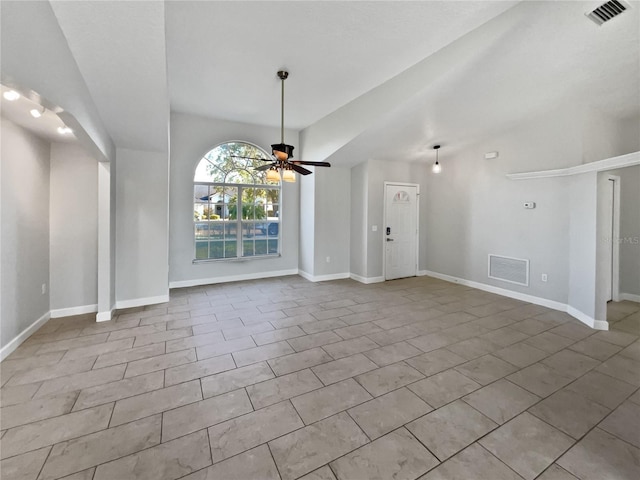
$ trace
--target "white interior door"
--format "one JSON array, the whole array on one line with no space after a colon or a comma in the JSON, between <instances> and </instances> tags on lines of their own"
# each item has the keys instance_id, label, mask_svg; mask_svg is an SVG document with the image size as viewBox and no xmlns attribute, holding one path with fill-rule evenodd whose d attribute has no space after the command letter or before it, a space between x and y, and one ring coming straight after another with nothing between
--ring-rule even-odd
<instances>
[{"instance_id":1,"label":"white interior door","mask_svg":"<svg viewBox=\"0 0 640 480\"><path fill-rule=\"evenodd\" d=\"M383 233L385 244L385 278L388 280L407 277L416 276L417 272L418 209L418 189L417 185L385 184L385 229Z\"/></svg>"}]
</instances>

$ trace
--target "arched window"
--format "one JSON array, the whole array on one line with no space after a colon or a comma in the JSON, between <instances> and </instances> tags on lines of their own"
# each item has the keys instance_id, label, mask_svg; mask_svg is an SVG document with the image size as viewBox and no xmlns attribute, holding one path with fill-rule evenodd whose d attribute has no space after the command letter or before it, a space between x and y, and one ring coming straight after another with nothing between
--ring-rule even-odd
<instances>
[{"instance_id":1,"label":"arched window","mask_svg":"<svg viewBox=\"0 0 640 480\"><path fill-rule=\"evenodd\" d=\"M276 255L280 255L280 210L281 188L279 183L267 183L265 171L256 171L255 167L263 166L265 162L242 157L264 158L268 160L270 156L260 148L244 142L229 142L218 146L203 156L196 168L194 178L194 221L195 261Z\"/></svg>"}]
</instances>

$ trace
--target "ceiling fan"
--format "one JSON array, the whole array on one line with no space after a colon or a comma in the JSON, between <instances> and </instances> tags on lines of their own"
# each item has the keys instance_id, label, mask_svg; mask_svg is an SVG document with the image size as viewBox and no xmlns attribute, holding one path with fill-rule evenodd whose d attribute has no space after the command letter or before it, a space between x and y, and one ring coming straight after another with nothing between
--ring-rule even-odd
<instances>
[{"instance_id":1,"label":"ceiling fan","mask_svg":"<svg viewBox=\"0 0 640 480\"><path fill-rule=\"evenodd\" d=\"M266 161L271 163L256 167L255 170L262 171L267 171L267 181L278 181L295 182L295 176L294 171L304 175L308 175L313 173L300 165L305 165L321 167L331 167L330 163L326 162L313 162L297 160L291 160L293 153L294 147L284 143L284 82L288 77L288 72L283 70L276 72L281 81L281 143L271 145L272 149L272 158L258 158L252 157L232 156L235 158Z\"/></svg>"}]
</instances>

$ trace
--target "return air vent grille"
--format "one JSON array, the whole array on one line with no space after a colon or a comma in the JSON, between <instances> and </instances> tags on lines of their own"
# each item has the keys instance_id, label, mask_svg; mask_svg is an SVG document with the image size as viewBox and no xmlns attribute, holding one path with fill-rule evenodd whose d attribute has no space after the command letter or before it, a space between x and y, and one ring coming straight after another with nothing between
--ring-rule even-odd
<instances>
[{"instance_id":1,"label":"return air vent grille","mask_svg":"<svg viewBox=\"0 0 640 480\"><path fill-rule=\"evenodd\" d=\"M610 0L585 15L598 25L601 25L622 13L629 8L629 5L620 0Z\"/></svg>"},{"instance_id":2,"label":"return air vent grille","mask_svg":"<svg viewBox=\"0 0 640 480\"><path fill-rule=\"evenodd\" d=\"M529 285L529 260L501 256L489 254L488 271L488 277L499 280L520 285L527 286Z\"/></svg>"}]
</instances>

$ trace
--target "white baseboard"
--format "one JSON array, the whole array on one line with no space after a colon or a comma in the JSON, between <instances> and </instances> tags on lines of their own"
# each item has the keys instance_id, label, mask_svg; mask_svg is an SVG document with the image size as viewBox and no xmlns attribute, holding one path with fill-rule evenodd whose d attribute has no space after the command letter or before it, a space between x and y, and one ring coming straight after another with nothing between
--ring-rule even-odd
<instances>
[{"instance_id":1,"label":"white baseboard","mask_svg":"<svg viewBox=\"0 0 640 480\"><path fill-rule=\"evenodd\" d=\"M447 281L475 288L492 293L515 299L542 306L567 313L588 326L598 330L609 330L609 325L607 321L597 320L589 316L569 305L559 302L501 288L448 275L426 270L418 271L418 275L425 275Z\"/></svg>"},{"instance_id":2,"label":"white baseboard","mask_svg":"<svg viewBox=\"0 0 640 480\"><path fill-rule=\"evenodd\" d=\"M39 328L50 319L50 312L47 312L39 318L29 326L26 328L8 343L0 349L0 361L4 360L8 356L14 351L30 336Z\"/></svg>"},{"instance_id":3,"label":"white baseboard","mask_svg":"<svg viewBox=\"0 0 640 480\"><path fill-rule=\"evenodd\" d=\"M180 288L205 285L238 281L259 279L264 278L269 278L281 276L295 275L299 273L298 269L292 269L286 270L245 274L238 275L226 276L176 281L171 281L169 284L169 288Z\"/></svg>"},{"instance_id":4,"label":"white baseboard","mask_svg":"<svg viewBox=\"0 0 640 480\"><path fill-rule=\"evenodd\" d=\"M315 276L301 270L297 273L304 278L312 282L316 282L336 280L350 278L350 273L341 273L333 274L319 275Z\"/></svg>"},{"instance_id":5,"label":"white baseboard","mask_svg":"<svg viewBox=\"0 0 640 480\"><path fill-rule=\"evenodd\" d=\"M157 304L161 303L165 303L169 301L169 295L168 293L165 295L150 297L138 298L126 300L116 301L115 309L121 309L142 306Z\"/></svg>"},{"instance_id":6,"label":"white baseboard","mask_svg":"<svg viewBox=\"0 0 640 480\"><path fill-rule=\"evenodd\" d=\"M101 322L108 321L112 319L115 309L113 306L111 309L106 311L100 312L98 312L96 318L96 322Z\"/></svg>"},{"instance_id":7,"label":"white baseboard","mask_svg":"<svg viewBox=\"0 0 640 480\"><path fill-rule=\"evenodd\" d=\"M364 284L368 284L384 282L385 280L386 279L382 276L376 277L365 277L352 273L350 273L350 278Z\"/></svg>"},{"instance_id":8,"label":"white baseboard","mask_svg":"<svg viewBox=\"0 0 640 480\"><path fill-rule=\"evenodd\" d=\"M419 271L419 275L424 275L467 286L503 296L515 299L561 311L567 311L567 305L563 303L535 296L513 291L490 285L464 279L426 270Z\"/></svg>"},{"instance_id":9,"label":"white baseboard","mask_svg":"<svg viewBox=\"0 0 640 480\"><path fill-rule=\"evenodd\" d=\"M620 300L624 300L629 301L636 302L640 303L640 295L631 294L627 293L620 293L619 296Z\"/></svg>"},{"instance_id":10,"label":"white baseboard","mask_svg":"<svg viewBox=\"0 0 640 480\"><path fill-rule=\"evenodd\" d=\"M58 318L62 317L78 315L92 313L96 313L98 309L97 303L92 305L88 305L73 307L58 309L52 309L50 312L50 318Z\"/></svg>"},{"instance_id":11,"label":"white baseboard","mask_svg":"<svg viewBox=\"0 0 640 480\"><path fill-rule=\"evenodd\" d=\"M567 313L580 321L590 327L597 330L609 330L609 325L607 321L597 320L587 315L573 307L567 304Z\"/></svg>"}]
</instances>

